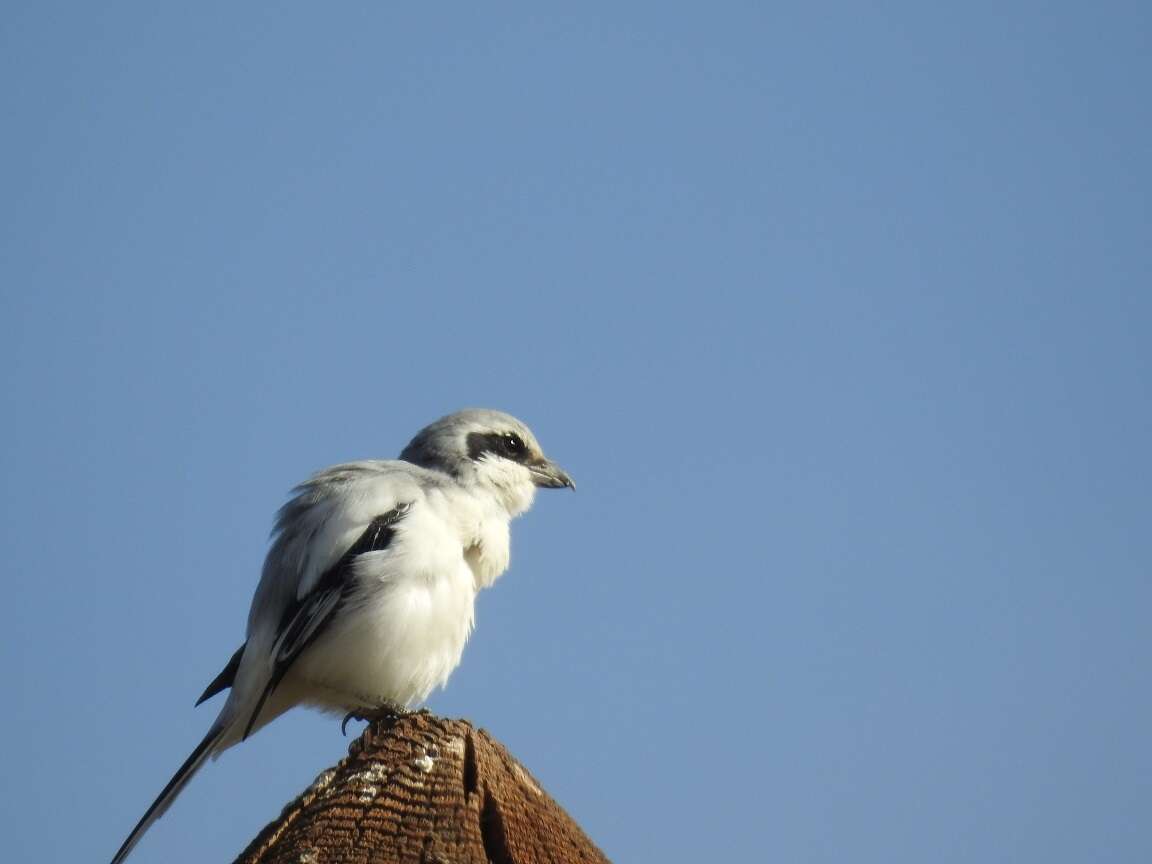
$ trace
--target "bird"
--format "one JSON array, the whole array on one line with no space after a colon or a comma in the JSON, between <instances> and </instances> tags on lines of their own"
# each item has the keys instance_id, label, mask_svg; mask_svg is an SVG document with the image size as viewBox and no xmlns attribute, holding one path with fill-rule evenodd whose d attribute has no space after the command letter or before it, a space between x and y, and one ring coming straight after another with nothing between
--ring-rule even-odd
<instances>
[{"instance_id":1,"label":"bird","mask_svg":"<svg viewBox=\"0 0 1152 864\"><path fill-rule=\"evenodd\" d=\"M140 819L111 861L120 864L208 759L241 742L290 708L301 705L363 718L379 711L398 713L425 700L432 690L443 685L459 663L473 624L476 593L492 584L510 565L510 521L530 508L538 488L576 488L569 474L545 456L530 428L509 414L489 409L466 409L442 417L419 431L396 459L347 462L323 469L296 487L276 517L270 545L249 611L245 641L200 696L197 706L228 689L229 695L209 730Z\"/></svg>"}]
</instances>

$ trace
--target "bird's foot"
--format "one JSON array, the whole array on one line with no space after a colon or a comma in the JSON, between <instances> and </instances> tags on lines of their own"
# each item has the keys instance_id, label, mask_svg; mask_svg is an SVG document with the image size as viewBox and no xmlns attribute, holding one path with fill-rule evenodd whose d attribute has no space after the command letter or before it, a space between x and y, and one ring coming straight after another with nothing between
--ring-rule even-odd
<instances>
[{"instance_id":1,"label":"bird's foot","mask_svg":"<svg viewBox=\"0 0 1152 864\"><path fill-rule=\"evenodd\" d=\"M351 720L370 722L383 719L393 719L405 716L410 712L402 706L392 703L385 703L379 706L360 708L346 714L341 725L341 733L346 737L346 724Z\"/></svg>"}]
</instances>

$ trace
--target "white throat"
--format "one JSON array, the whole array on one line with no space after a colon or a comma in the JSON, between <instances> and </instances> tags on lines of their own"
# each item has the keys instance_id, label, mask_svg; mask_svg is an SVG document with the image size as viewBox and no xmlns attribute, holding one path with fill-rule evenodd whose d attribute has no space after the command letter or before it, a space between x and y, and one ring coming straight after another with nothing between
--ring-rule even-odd
<instances>
[{"instance_id":1,"label":"white throat","mask_svg":"<svg viewBox=\"0 0 1152 864\"><path fill-rule=\"evenodd\" d=\"M523 466L505 459L486 457L477 462L474 469L474 481L478 491L482 490L493 498L503 509L508 519L516 517L529 509L534 501L536 486L529 471Z\"/></svg>"}]
</instances>

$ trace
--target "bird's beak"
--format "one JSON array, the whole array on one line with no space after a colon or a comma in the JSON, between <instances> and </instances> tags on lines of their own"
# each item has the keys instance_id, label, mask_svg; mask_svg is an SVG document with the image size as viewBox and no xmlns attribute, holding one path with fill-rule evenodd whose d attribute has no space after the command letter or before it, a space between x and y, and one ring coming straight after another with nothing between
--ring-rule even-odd
<instances>
[{"instance_id":1,"label":"bird's beak","mask_svg":"<svg viewBox=\"0 0 1152 864\"><path fill-rule=\"evenodd\" d=\"M535 486L549 488L561 488L565 487L575 490L575 484L566 472L556 464L546 459L542 459L528 464Z\"/></svg>"}]
</instances>

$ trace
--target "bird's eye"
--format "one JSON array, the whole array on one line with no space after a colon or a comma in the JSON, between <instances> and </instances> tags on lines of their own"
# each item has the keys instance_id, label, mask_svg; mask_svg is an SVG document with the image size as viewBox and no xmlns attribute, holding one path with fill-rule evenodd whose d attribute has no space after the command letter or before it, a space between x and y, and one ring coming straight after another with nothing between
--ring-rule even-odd
<instances>
[{"instance_id":1,"label":"bird's eye","mask_svg":"<svg viewBox=\"0 0 1152 864\"><path fill-rule=\"evenodd\" d=\"M508 433L503 436L502 442L504 451L511 455L517 455L523 452L525 448L524 443L520 437L513 433Z\"/></svg>"}]
</instances>

